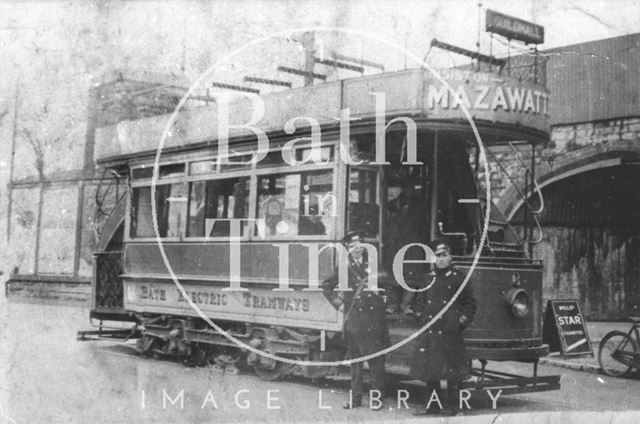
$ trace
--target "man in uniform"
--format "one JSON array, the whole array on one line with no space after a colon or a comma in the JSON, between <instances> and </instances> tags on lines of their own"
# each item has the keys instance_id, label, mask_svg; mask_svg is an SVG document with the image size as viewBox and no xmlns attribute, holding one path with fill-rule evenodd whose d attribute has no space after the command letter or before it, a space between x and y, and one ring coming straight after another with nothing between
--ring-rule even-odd
<instances>
[{"instance_id":1,"label":"man in uniform","mask_svg":"<svg viewBox=\"0 0 640 424\"><path fill-rule=\"evenodd\" d=\"M346 339L348 351L347 358L356 358L376 353L391 345L385 318L384 302L379 292L364 290L368 283L368 265L364 252L364 248L360 243L360 235L356 232L351 232L344 237L343 242L348 252L348 286L352 291L335 291L339 284L339 275L337 267L332 277L323 282L322 286L324 294L337 309L344 308L345 314L345 325L343 333ZM363 361L351 364L351 388L350 399L344 406L345 410L361 406L363 394ZM385 380L385 360L384 355L368 360L371 379L370 389L379 391L381 397L384 392ZM382 409L379 401L372 409Z\"/></svg>"},{"instance_id":2,"label":"man in uniform","mask_svg":"<svg viewBox=\"0 0 640 424\"><path fill-rule=\"evenodd\" d=\"M468 284L445 313L417 338L416 348L410 362L410 376L426 382L428 402L425 408L416 411L416 415L443 413L453 415L459 413L459 392L460 382L468 373L468 360L464 344L463 331L471 322L476 310L476 306L471 286ZM464 281L464 275L451 265L452 258L449 244L445 241L440 241L435 244L436 268L428 274L425 290L417 296L415 310L421 327L427 324L447 305ZM441 379L447 381L447 392L445 397L440 388Z\"/></svg>"}]
</instances>

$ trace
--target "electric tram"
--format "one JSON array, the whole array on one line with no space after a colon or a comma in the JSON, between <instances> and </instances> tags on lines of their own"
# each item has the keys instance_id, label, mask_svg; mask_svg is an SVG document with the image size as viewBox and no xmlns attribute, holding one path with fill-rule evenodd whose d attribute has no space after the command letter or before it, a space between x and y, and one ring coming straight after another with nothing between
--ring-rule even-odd
<instances>
[{"instance_id":1,"label":"electric tram","mask_svg":"<svg viewBox=\"0 0 640 424\"><path fill-rule=\"evenodd\" d=\"M547 106L548 92L542 84L502 74L461 68L442 73L445 83L423 68L333 81L240 100L227 106L236 124L229 133L227 156L221 157L217 103L182 111L157 157L158 140L169 116L122 122L95 135L102 145L97 162L126 184L127 189L108 220L103 239L120 233L120 242L101 241L104 250L95 253L91 318L98 330L78 333L81 339L107 337L136 338L140 353L176 356L193 364L254 369L262 378L274 380L293 373L312 378L336 375L340 366L296 366L248 351L205 322L200 313L243 344L276 356L305 361L339 361L347 351L341 336L345 315L328 302L318 287L339 262L339 249L333 248L348 232L359 231L378 254L375 261L389 307L387 317L393 344L400 342L417 330L415 320L391 303L404 295L393 279L392 262L402 246L448 237L452 245L455 265L469 276L478 305L477 314L465 337L474 375L464 386L470 389L498 388L508 393L559 389L559 376L537 375L538 360L549 353L542 341L542 263L527 256L526 244L492 206L485 244L480 245L489 201L477 184L483 155L475 131L487 150L516 142L533 148L549 139ZM387 373L406 378L411 342L386 355ZM532 364L530 376L507 374L489 370L492 361L518 361ZM249 129L250 103L261 101L265 115ZM402 274L406 281L419 279L420 268L407 263ZM424 251L415 246L405 251L405 258L424 259ZM268 150L256 161L260 133L268 140ZM108 322L130 322L130 329L110 329ZM124 132L139 138L128 144L118 139ZM530 193L534 173L527 173ZM186 296L199 308L194 310Z\"/></svg>"}]
</instances>

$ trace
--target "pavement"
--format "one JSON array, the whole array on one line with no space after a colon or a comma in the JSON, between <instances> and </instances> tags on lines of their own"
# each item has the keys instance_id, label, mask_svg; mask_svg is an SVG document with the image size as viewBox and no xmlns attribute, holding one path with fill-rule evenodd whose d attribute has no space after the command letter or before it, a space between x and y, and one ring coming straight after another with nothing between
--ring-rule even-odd
<instances>
[{"instance_id":1,"label":"pavement","mask_svg":"<svg viewBox=\"0 0 640 424\"><path fill-rule=\"evenodd\" d=\"M587 322L587 330L591 343L593 353L593 357L564 357L557 353L552 353L548 356L540 359L540 364L564 368L591 373L600 373L600 367L597 356L600 342L603 337L610 331L617 330L627 332L631 326L631 321L627 322Z\"/></svg>"}]
</instances>

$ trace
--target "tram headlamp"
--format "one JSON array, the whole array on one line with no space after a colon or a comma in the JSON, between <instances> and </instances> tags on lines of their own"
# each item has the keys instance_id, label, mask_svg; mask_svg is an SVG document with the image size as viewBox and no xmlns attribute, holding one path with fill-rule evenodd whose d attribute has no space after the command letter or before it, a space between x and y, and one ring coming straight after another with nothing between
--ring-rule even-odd
<instances>
[{"instance_id":1,"label":"tram headlamp","mask_svg":"<svg viewBox=\"0 0 640 424\"><path fill-rule=\"evenodd\" d=\"M526 290L519 288L513 288L506 293L504 298L507 304L510 308L512 313L518 318L522 318L527 315L530 308L530 298Z\"/></svg>"}]
</instances>

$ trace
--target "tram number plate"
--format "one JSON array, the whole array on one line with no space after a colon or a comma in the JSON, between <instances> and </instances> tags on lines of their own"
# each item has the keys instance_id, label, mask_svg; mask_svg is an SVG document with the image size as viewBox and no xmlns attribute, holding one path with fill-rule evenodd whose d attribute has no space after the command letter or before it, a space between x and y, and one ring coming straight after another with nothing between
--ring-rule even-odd
<instances>
[{"instance_id":1,"label":"tram number plate","mask_svg":"<svg viewBox=\"0 0 640 424\"><path fill-rule=\"evenodd\" d=\"M585 322L581 310L580 305L578 300L549 300L547 305L543 330L543 342L549 344L550 348L550 352L560 352L564 356L589 356L593 357L593 353Z\"/></svg>"}]
</instances>

